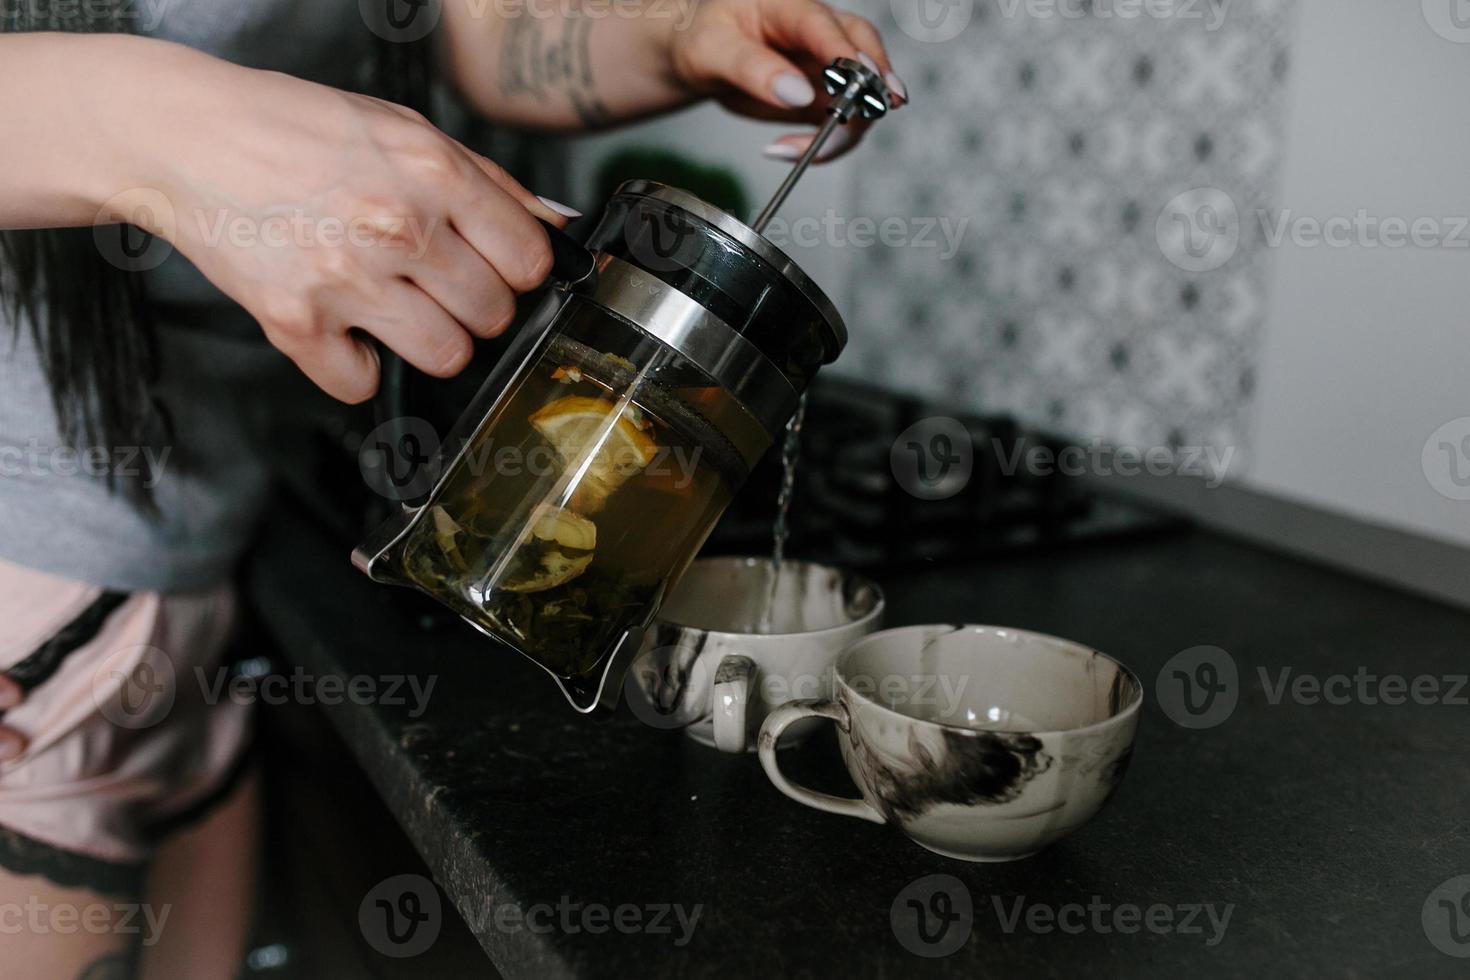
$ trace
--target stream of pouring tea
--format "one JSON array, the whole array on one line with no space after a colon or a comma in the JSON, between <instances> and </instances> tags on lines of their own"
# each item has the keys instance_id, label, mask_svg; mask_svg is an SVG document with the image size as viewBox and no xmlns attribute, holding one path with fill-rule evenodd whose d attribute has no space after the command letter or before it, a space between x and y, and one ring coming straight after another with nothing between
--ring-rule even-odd
<instances>
[{"instance_id":1,"label":"stream of pouring tea","mask_svg":"<svg viewBox=\"0 0 1470 980\"><path fill-rule=\"evenodd\" d=\"M785 438L781 450L782 480L777 500L777 513L773 528L773 541L771 585L760 624L759 632L768 633L773 631L773 619L782 563L789 532L789 510L793 495L797 468L800 452L800 441L807 404L807 396L804 392L799 400L797 408L787 427Z\"/></svg>"}]
</instances>

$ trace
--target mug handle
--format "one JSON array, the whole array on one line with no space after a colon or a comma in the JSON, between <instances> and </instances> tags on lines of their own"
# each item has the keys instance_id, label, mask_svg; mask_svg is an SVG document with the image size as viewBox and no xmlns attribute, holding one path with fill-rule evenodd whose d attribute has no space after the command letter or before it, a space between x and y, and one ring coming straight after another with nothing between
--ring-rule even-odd
<instances>
[{"instance_id":1,"label":"mug handle","mask_svg":"<svg viewBox=\"0 0 1470 980\"><path fill-rule=\"evenodd\" d=\"M746 750L746 725L748 701L753 687L756 668L754 661L745 656L733 654L721 658L712 684L713 726L714 741L719 752L742 753Z\"/></svg>"},{"instance_id":2,"label":"mug handle","mask_svg":"<svg viewBox=\"0 0 1470 980\"><path fill-rule=\"evenodd\" d=\"M850 799L819 792L793 784L780 771L777 755L777 745L785 729L794 722L809 717L821 717L834 721L842 732L847 732L850 727L850 718L846 709L839 702L828 700L800 700L789 702L779 707L769 715L762 726L759 736L759 757L764 770L775 787L788 797L810 807L835 814L855 817L881 824L885 822L884 817L862 798Z\"/></svg>"}]
</instances>

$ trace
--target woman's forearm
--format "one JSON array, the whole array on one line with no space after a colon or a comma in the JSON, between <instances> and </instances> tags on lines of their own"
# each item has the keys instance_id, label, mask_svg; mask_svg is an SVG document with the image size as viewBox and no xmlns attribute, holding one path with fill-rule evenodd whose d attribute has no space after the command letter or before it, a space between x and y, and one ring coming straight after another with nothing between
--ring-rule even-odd
<instances>
[{"instance_id":1,"label":"woman's forearm","mask_svg":"<svg viewBox=\"0 0 1470 980\"><path fill-rule=\"evenodd\" d=\"M683 0L646 0L584 5L580 7L558 0L447 0L444 6L450 75L461 92L481 113L494 120L522 127L569 131L596 128L665 111L687 103L693 96L675 81L669 61L669 37L686 25L694 5Z\"/></svg>"},{"instance_id":2,"label":"woman's forearm","mask_svg":"<svg viewBox=\"0 0 1470 980\"><path fill-rule=\"evenodd\" d=\"M134 84L141 71L168 72L180 49L166 43L122 35L0 34L0 90L8 94L0 103L0 228L13 229L91 225L105 202L137 183L135 150L152 138L149 133L133 130L126 121L143 116L131 99L147 99L147 89Z\"/></svg>"}]
</instances>

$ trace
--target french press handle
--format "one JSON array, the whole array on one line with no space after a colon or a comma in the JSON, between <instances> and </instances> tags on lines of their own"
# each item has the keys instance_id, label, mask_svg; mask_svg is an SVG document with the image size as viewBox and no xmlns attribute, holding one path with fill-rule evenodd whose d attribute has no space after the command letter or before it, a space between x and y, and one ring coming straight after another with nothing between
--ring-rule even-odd
<instances>
[{"instance_id":1,"label":"french press handle","mask_svg":"<svg viewBox=\"0 0 1470 980\"><path fill-rule=\"evenodd\" d=\"M553 259L553 263L550 278L559 285L570 287L589 279L596 271L595 258L592 252L579 243L563 230L543 219L539 219L549 237Z\"/></svg>"},{"instance_id":2,"label":"french press handle","mask_svg":"<svg viewBox=\"0 0 1470 980\"><path fill-rule=\"evenodd\" d=\"M398 355L374 339L380 361L380 383L378 392L373 401L374 425L381 429L391 445L398 445L399 431L408 415L406 365ZM550 240L553 262L550 279L561 288L571 288L593 277L596 271L595 255L562 229L539 218ZM421 497L404 501L411 506L423 502Z\"/></svg>"}]
</instances>

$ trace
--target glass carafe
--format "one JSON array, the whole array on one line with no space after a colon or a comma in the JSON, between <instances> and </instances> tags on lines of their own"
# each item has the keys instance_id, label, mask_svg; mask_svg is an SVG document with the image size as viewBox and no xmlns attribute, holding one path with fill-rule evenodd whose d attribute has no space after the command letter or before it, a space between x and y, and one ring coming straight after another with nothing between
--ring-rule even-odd
<instances>
[{"instance_id":1,"label":"glass carafe","mask_svg":"<svg viewBox=\"0 0 1470 980\"><path fill-rule=\"evenodd\" d=\"M784 254L736 219L684 191L641 180L619 188L589 242L593 273L554 288L445 442L426 501L401 511L353 554L355 564L376 580L415 587L444 603L481 631L521 652L549 672L580 711L615 701L622 673L664 596L694 556L753 465L780 435L817 368L838 356L846 330L828 300Z\"/></svg>"}]
</instances>

